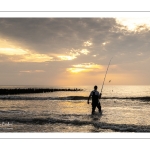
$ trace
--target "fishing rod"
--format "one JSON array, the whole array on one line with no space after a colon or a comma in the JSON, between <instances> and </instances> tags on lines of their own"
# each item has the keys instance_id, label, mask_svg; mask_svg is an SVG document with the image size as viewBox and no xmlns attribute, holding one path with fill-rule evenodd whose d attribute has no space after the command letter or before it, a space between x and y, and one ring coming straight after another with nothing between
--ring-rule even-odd
<instances>
[{"instance_id":1,"label":"fishing rod","mask_svg":"<svg viewBox=\"0 0 150 150\"><path fill-rule=\"evenodd\" d=\"M101 95L102 93L102 92L105 80L108 70L110 63L113 57L112 57L109 62L105 75L104 79L101 90Z\"/></svg>"}]
</instances>

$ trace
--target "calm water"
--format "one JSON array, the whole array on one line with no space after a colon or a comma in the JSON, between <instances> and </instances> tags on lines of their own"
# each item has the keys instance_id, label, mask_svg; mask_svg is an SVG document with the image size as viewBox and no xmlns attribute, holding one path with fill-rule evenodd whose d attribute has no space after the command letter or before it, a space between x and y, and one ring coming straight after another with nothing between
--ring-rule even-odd
<instances>
[{"instance_id":1,"label":"calm water","mask_svg":"<svg viewBox=\"0 0 150 150\"><path fill-rule=\"evenodd\" d=\"M97 114L93 116L91 114L91 104L87 105L87 98L90 92L93 88L92 86L76 87L69 87L72 88L80 88L84 89L83 91L69 92L56 92L35 94L7 95L0 95L0 132L83 132L146 132L150 132L150 86L106 86L105 84L101 101L101 103L103 114L101 115ZM0 87L3 88L15 88L10 86L8 87Z\"/></svg>"}]
</instances>

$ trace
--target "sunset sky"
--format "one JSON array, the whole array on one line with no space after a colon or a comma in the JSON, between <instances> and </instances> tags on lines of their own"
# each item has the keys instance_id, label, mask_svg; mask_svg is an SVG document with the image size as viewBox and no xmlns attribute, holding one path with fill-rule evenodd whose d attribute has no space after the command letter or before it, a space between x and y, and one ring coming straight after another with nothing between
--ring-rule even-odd
<instances>
[{"instance_id":1,"label":"sunset sky","mask_svg":"<svg viewBox=\"0 0 150 150\"><path fill-rule=\"evenodd\" d=\"M150 83L150 18L120 18L122 17L114 18L100 18L95 17L91 18L0 18L0 78L1 76L0 85L34 85L67 86L89 85L102 84L109 60L113 57L108 72L106 79L106 84L111 85L149 85Z\"/></svg>"}]
</instances>

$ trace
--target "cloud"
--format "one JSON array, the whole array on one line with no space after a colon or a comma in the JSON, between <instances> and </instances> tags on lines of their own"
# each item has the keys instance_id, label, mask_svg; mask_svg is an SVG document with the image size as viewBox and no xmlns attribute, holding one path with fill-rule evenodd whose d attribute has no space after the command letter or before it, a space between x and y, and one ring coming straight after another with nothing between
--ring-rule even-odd
<instances>
[{"instance_id":1,"label":"cloud","mask_svg":"<svg viewBox=\"0 0 150 150\"><path fill-rule=\"evenodd\" d=\"M83 45L86 47L88 47L92 45L93 43L89 41L86 41L86 43L85 41Z\"/></svg>"},{"instance_id":2,"label":"cloud","mask_svg":"<svg viewBox=\"0 0 150 150\"><path fill-rule=\"evenodd\" d=\"M83 49L79 52L85 54L86 55L90 53L87 49Z\"/></svg>"},{"instance_id":3,"label":"cloud","mask_svg":"<svg viewBox=\"0 0 150 150\"><path fill-rule=\"evenodd\" d=\"M69 50L73 48L76 49L81 49L86 46L90 46L93 45L92 38L93 40L93 36L98 36L98 34L104 34L103 30L105 31L111 28L111 24L106 23L109 22L115 22L114 19L97 19L85 18L81 19L77 18L52 18L54 19L48 18L11 18L3 19L1 17L0 24L0 33L1 37L17 43L21 46L27 49L31 49L39 52L40 54L42 50L42 52L49 53L53 52L60 53L62 49L66 49Z\"/></svg>"},{"instance_id":4,"label":"cloud","mask_svg":"<svg viewBox=\"0 0 150 150\"><path fill-rule=\"evenodd\" d=\"M10 62L7 65L8 69L1 65L1 74L4 72L12 74L15 69L17 73L21 71L27 75L31 76L30 72L39 73L34 70L41 70L45 71L42 75L45 73L44 77L48 79L50 74L53 78L63 74L72 72L85 73L92 76L92 72L97 69L100 72L104 73L108 64L109 60L113 57L111 65L117 66L109 70L114 69L113 74L115 71L118 73L132 72L134 70L143 70L145 73L150 59L150 53L149 49L150 45L149 38L150 40L150 34L149 30L150 28L149 21L143 20L141 18L133 19L135 18L123 20L123 18L0 18L0 62L3 64ZM133 24L137 19L140 23ZM15 67L16 63L18 63L17 67L17 71ZM39 77L34 83L40 78L41 73ZM93 68L98 66L99 68ZM53 80L54 83L57 80ZM102 65L103 69L100 68Z\"/></svg>"},{"instance_id":5,"label":"cloud","mask_svg":"<svg viewBox=\"0 0 150 150\"><path fill-rule=\"evenodd\" d=\"M29 18L9 18L5 19L0 19L0 35L2 38L12 42L23 49L28 49L33 52L39 54L44 54L50 55L56 53L61 60L70 60L75 59L82 54L99 55L97 54L105 55L105 51L109 51L108 45L104 47L104 43L107 43L112 40L113 36L117 33L112 34L111 30L116 24L115 19L111 18L67 18ZM110 45L114 43L112 41Z\"/></svg>"},{"instance_id":6,"label":"cloud","mask_svg":"<svg viewBox=\"0 0 150 150\"><path fill-rule=\"evenodd\" d=\"M141 17L137 17L131 18L132 17L128 18L117 18L116 21L117 23L123 25L122 28L123 29L128 29L126 30L133 32L131 31L137 32L141 32L141 31L146 29L150 30L150 18L146 17L148 18Z\"/></svg>"}]
</instances>

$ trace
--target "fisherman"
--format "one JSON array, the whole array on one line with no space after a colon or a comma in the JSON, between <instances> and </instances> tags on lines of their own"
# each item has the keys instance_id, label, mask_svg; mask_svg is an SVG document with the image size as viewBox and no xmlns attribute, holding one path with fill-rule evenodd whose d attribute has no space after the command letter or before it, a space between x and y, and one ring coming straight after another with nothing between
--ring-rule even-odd
<instances>
[{"instance_id":1,"label":"fisherman","mask_svg":"<svg viewBox=\"0 0 150 150\"><path fill-rule=\"evenodd\" d=\"M97 91L97 87L98 88L95 84L94 88L93 92L92 90L88 98L87 103L88 105L89 103L89 101L92 95L92 114L96 113L95 112L96 106L99 110L100 115L102 113L101 110L101 105L99 99L100 99L102 94Z\"/></svg>"}]
</instances>

